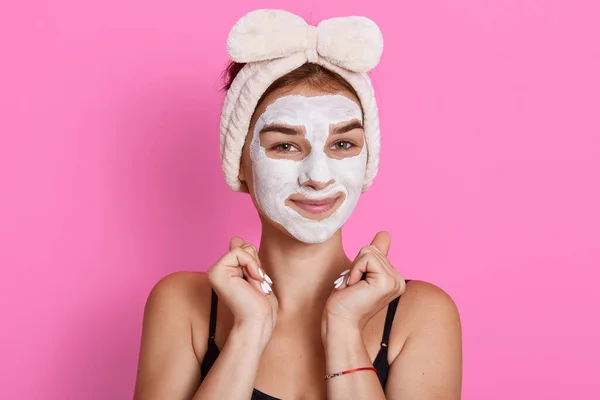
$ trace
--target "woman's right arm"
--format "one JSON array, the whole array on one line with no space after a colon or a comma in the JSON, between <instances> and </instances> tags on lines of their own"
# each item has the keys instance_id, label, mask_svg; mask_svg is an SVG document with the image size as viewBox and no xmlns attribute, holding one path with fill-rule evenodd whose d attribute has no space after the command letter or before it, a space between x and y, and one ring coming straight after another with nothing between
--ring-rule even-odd
<instances>
[{"instance_id":1,"label":"woman's right arm","mask_svg":"<svg viewBox=\"0 0 600 400\"><path fill-rule=\"evenodd\" d=\"M266 295L255 290L260 287L261 278L258 272L258 262L252 266L254 258L247 251L233 249L208 272L212 276L210 285L206 274L194 274L194 279L201 279L209 294L211 285L215 286L220 298L226 303L231 303L232 294L236 293L232 311L236 317L233 326L216 362L200 386L200 364L195 353L204 354L206 350L206 343L202 349L194 348L191 323L192 311L197 313L198 307L192 303L198 300L198 284L190 284L190 273L176 273L163 278L152 290L146 303L134 400L183 399L247 398L251 397L258 367L262 353L268 342L274 323L269 312L255 312L266 309L261 301L266 301ZM208 313L202 319L208 333ZM243 280L241 270L247 275L248 281ZM250 314L243 312L249 310L255 311ZM238 261L244 266L234 265ZM210 294L202 298L210 299Z\"/></svg>"},{"instance_id":2,"label":"woman's right arm","mask_svg":"<svg viewBox=\"0 0 600 400\"><path fill-rule=\"evenodd\" d=\"M257 326L234 327L228 337L226 344L196 393L192 400L219 399L251 399L252 393L258 368L264 347L260 344L264 327Z\"/></svg>"}]
</instances>

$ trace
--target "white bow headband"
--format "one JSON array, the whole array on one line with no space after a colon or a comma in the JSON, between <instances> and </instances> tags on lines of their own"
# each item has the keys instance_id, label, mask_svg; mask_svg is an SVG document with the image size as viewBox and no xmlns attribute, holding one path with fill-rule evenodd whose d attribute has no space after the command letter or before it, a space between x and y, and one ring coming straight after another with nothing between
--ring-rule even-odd
<instances>
[{"instance_id":1,"label":"white bow headband","mask_svg":"<svg viewBox=\"0 0 600 400\"><path fill-rule=\"evenodd\" d=\"M273 82L288 73L308 62L318 64L340 75L355 89L363 109L363 122L368 155L363 192L371 185L378 168L380 142L378 113L373 89L367 73L378 64L383 48L383 40L380 30L373 21L365 17L343 17L324 20L317 27L309 25L300 17L282 10L257 10L244 15L231 29L227 42L228 54L233 61L246 64L234 79L224 101L220 127L220 141L222 166L228 186L239 192L243 187L238 177L242 151L252 116L259 100Z\"/></svg>"}]
</instances>

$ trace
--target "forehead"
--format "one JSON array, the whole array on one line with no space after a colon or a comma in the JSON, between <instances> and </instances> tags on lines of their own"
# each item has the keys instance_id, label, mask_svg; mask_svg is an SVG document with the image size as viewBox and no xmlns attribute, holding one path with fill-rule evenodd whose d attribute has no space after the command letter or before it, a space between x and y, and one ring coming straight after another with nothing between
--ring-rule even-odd
<instances>
[{"instance_id":1,"label":"forehead","mask_svg":"<svg viewBox=\"0 0 600 400\"><path fill-rule=\"evenodd\" d=\"M340 94L327 94L323 95L307 96L300 94L292 94L276 98L275 100L268 104L258 119L263 123L268 123L277 122L297 125L304 124L310 121L315 122L326 119L329 123L337 123L357 119L362 121L362 112L359 106L356 102L345 96Z\"/></svg>"}]
</instances>

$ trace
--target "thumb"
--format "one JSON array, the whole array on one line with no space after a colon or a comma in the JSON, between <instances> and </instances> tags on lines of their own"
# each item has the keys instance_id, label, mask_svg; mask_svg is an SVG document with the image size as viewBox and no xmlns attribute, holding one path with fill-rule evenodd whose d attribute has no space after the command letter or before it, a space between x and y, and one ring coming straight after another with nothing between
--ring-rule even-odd
<instances>
[{"instance_id":1,"label":"thumb","mask_svg":"<svg viewBox=\"0 0 600 400\"><path fill-rule=\"evenodd\" d=\"M229 249L232 250L237 247L240 247L245 244L245 242L241 237L235 236L230 240Z\"/></svg>"},{"instance_id":2,"label":"thumb","mask_svg":"<svg viewBox=\"0 0 600 400\"><path fill-rule=\"evenodd\" d=\"M381 231L375 236L371 243L371 245L377 247L386 257L387 255L390 247L391 239L391 235L386 231Z\"/></svg>"}]
</instances>

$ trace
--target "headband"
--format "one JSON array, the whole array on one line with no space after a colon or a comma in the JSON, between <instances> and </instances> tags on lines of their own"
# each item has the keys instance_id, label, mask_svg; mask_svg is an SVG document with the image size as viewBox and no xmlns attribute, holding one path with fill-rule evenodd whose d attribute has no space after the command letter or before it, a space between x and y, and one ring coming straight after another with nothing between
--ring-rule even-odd
<instances>
[{"instance_id":1,"label":"headband","mask_svg":"<svg viewBox=\"0 0 600 400\"><path fill-rule=\"evenodd\" d=\"M263 94L274 81L308 62L318 64L338 74L352 86L357 94L363 109L363 124L368 155L363 191L369 188L378 170L380 143L378 111L373 88L367 72L378 64L383 48L383 39L378 27L371 19L356 16L334 18L322 21L315 28L297 15L281 10L255 10L240 18L230 31L227 42L227 51L232 61L246 63L234 79L225 97L220 124L220 142L222 167L228 185L236 192L244 189L238 177L242 151L252 116L259 100Z\"/></svg>"}]
</instances>

